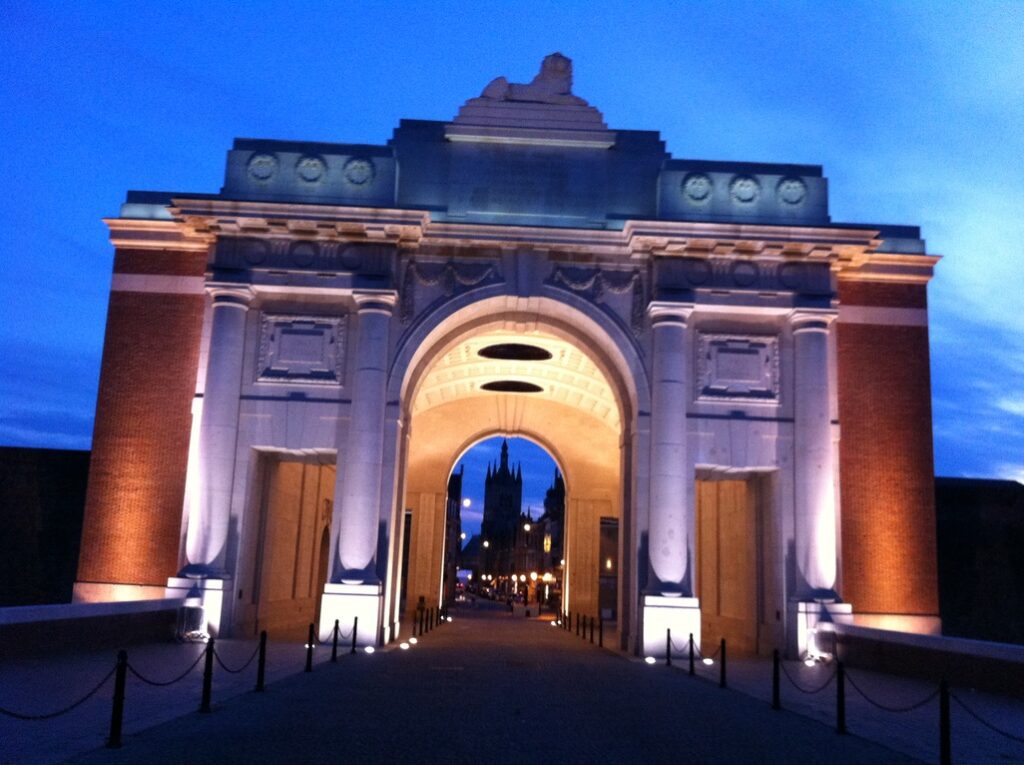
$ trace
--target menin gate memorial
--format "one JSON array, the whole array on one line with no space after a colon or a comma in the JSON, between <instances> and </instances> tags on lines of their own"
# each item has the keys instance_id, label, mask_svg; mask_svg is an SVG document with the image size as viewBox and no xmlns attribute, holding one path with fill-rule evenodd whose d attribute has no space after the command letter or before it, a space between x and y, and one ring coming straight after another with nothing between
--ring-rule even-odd
<instances>
[{"instance_id":1,"label":"menin gate memorial","mask_svg":"<svg viewBox=\"0 0 1024 765\"><path fill-rule=\"evenodd\" d=\"M403 120L385 145L360 145L238 139L230 151L220 194L132 192L109 225L115 256L77 594L80 601L186 595L203 604L206 630L228 636L297 629L317 618L322 634L359 618L361 643L393 639L421 595L431 607L441 598L446 483L454 463L471 445L495 434L526 436L546 447L559 463L566 486L564 609L597 614L601 520L618 521L617 619L625 649L663 652L665 629L748 651L806 650L818 619L936 618L937 598L926 287L935 263L915 227L832 222L822 167L675 159L656 132L608 129L600 112L571 91L571 61L553 53L528 85L495 79L449 122ZM509 342L533 346L536 353L485 353Z\"/></svg>"}]
</instances>

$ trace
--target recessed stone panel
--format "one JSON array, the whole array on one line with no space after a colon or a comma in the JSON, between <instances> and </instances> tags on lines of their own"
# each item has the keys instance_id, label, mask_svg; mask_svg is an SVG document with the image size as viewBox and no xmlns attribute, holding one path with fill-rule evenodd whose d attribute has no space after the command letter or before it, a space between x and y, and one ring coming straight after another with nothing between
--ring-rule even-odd
<instances>
[{"instance_id":1,"label":"recessed stone panel","mask_svg":"<svg viewBox=\"0 0 1024 765\"><path fill-rule=\"evenodd\" d=\"M345 322L344 317L314 317L263 313L262 318L256 382L267 382L339 385L343 383Z\"/></svg>"},{"instance_id":2,"label":"recessed stone panel","mask_svg":"<svg viewBox=\"0 0 1024 765\"><path fill-rule=\"evenodd\" d=\"M779 375L778 342L775 336L759 335L705 334L701 332L698 337L698 352L696 368L696 399L705 401L726 400L764 401L775 402L779 397Z\"/></svg>"}]
</instances>

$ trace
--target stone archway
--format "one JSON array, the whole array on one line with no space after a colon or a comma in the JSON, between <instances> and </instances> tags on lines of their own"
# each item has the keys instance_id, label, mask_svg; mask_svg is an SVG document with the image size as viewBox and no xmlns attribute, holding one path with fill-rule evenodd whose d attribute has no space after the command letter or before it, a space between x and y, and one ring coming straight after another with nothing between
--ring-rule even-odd
<instances>
[{"instance_id":1,"label":"stone archway","mask_svg":"<svg viewBox=\"0 0 1024 765\"><path fill-rule=\"evenodd\" d=\"M634 622L637 597L634 466L637 398L645 396L646 386L634 377L641 368L630 338L616 338L588 313L547 298L523 301L503 296L471 304L440 318L416 344L409 342L391 373L392 384L401 379L402 437L396 474L396 514L412 513L411 539L396 538L391 554L390 582L385 595L386 621L400 623L400 572L395 563L403 558L402 545L411 544L406 611L423 594L431 605L439 599L446 482L454 461L474 442L491 435L524 436L544 446L560 466L566 479L566 608L596 615L600 607L599 560L602 521L614 521L621 531L617 553L618 601L615 606L623 636ZM517 343L547 352L545 360L487 359L480 354L483 349ZM485 385L510 380L535 388L532 392L486 390Z\"/></svg>"}]
</instances>

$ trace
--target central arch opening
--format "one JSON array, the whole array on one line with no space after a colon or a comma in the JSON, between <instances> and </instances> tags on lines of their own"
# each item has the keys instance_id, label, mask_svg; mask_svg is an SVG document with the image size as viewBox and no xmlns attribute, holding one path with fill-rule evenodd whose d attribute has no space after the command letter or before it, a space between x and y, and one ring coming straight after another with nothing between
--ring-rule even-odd
<instances>
[{"instance_id":1,"label":"central arch opening","mask_svg":"<svg viewBox=\"0 0 1024 765\"><path fill-rule=\"evenodd\" d=\"M396 621L412 625L418 609L450 602L458 585L453 563L463 539L452 539L453 518L461 515L463 499L471 500L466 519L480 522L478 559L466 568L473 572L477 588L499 598L521 600L524 587L532 604L545 595L552 609L603 617L613 626L620 613L623 506L629 501L624 491L623 414L625 407L603 360L586 338L557 323L514 324L506 318L483 322L468 322L448 333L423 355L406 391L407 433L402 462L402 570L392 594ZM496 438L500 448L494 470L501 469L500 443L505 439L526 439L550 455L564 482L565 493L559 556L543 565L545 544L555 547L553 524L537 536L526 513L532 500L515 510L515 529L492 518L484 525L482 488L464 482L464 466L474 446ZM554 482L554 469L546 477L545 489ZM532 519L540 520L543 510L536 506ZM475 529L467 525L467 542Z\"/></svg>"}]
</instances>

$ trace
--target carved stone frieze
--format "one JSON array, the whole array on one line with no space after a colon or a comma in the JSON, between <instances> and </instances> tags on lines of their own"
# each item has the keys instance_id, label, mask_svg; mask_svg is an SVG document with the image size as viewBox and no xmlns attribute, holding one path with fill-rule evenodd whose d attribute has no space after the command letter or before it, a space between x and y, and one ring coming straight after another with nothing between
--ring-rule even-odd
<instances>
[{"instance_id":1,"label":"carved stone frieze","mask_svg":"<svg viewBox=\"0 0 1024 765\"><path fill-rule=\"evenodd\" d=\"M341 316L306 316L263 312L261 316L260 339L256 375L256 382L315 384L343 385L345 357L345 336L346 318Z\"/></svg>"},{"instance_id":2,"label":"carved stone frieze","mask_svg":"<svg viewBox=\"0 0 1024 765\"><path fill-rule=\"evenodd\" d=\"M400 304L400 318L403 323L408 323L414 317L416 310L416 295L417 287L438 287L446 299L473 287L502 282L503 278L497 265L489 262L460 262L450 259L442 263L418 262L414 259L409 259L403 277Z\"/></svg>"},{"instance_id":3,"label":"carved stone frieze","mask_svg":"<svg viewBox=\"0 0 1024 765\"><path fill-rule=\"evenodd\" d=\"M380 274L388 272L395 249L389 246L279 237L222 237L217 238L213 264L219 268L240 269L254 268L273 270L306 269L319 272L330 272Z\"/></svg>"},{"instance_id":4,"label":"carved stone frieze","mask_svg":"<svg viewBox=\"0 0 1024 765\"><path fill-rule=\"evenodd\" d=\"M736 401L777 402L779 398L779 363L778 340L775 335L750 335L698 333L695 383L696 400L701 401L716 401L729 400Z\"/></svg>"},{"instance_id":5,"label":"carved stone frieze","mask_svg":"<svg viewBox=\"0 0 1024 765\"><path fill-rule=\"evenodd\" d=\"M639 336L643 332L645 304L643 284L639 269L628 271L614 271L591 268L581 268L558 265L553 270L546 284L565 289L584 296L596 304L604 303L606 293L619 294L631 293L630 326L635 336Z\"/></svg>"}]
</instances>

